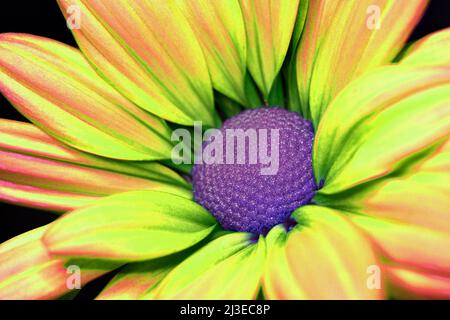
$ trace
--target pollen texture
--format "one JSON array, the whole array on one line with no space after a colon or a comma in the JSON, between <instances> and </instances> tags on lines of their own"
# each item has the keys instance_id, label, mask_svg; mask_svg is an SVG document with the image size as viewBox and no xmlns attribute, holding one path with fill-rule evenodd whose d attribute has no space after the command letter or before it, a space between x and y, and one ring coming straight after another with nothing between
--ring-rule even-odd
<instances>
[{"instance_id":1,"label":"pollen texture","mask_svg":"<svg viewBox=\"0 0 450 320\"><path fill-rule=\"evenodd\" d=\"M195 164L192 172L193 192L195 201L211 212L223 227L228 230L265 234L275 225L287 222L292 212L299 207L309 203L317 189L314 178L312 164L312 148L314 137L314 132L312 124L295 113L279 108L272 107L247 110L227 120L214 136L203 143L201 152L204 161ZM236 138L244 133L243 139Z\"/></svg>"}]
</instances>

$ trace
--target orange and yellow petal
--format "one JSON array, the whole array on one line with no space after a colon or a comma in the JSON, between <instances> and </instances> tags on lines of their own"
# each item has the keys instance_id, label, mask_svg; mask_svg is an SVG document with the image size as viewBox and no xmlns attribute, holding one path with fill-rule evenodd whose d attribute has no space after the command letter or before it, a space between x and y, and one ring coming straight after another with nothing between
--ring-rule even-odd
<instances>
[{"instance_id":1,"label":"orange and yellow petal","mask_svg":"<svg viewBox=\"0 0 450 320\"><path fill-rule=\"evenodd\" d=\"M187 198L183 194L179 195L156 191L132 191L103 198L91 206L67 214L53 223L42 239L50 253L54 255L134 262L157 258L181 251L192 246L209 235L216 226L216 221L204 208Z\"/></svg>"},{"instance_id":2,"label":"orange and yellow petal","mask_svg":"<svg viewBox=\"0 0 450 320\"><path fill-rule=\"evenodd\" d=\"M297 72L298 86L303 115L312 119L313 123L317 126L322 115L330 102L352 79L377 67L391 62L400 51L426 8L428 0L360 0L338 1L319 0L310 2L305 28L299 46L297 57Z\"/></svg>"},{"instance_id":3,"label":"orange and yellow petal","mask_svg":"<svg viewBox=\"0 0 450 320\"><path fill-rule=\"evenodd\" d=\"M375 217L390 219L408 224L419 226L444 233L450 235L450 214L448 210L450 206L450 191L448 185L450 177L450 142L438 143L427 156L418 163L411 167L400 175L386 178L366 187L358 192L355 192L341 198L337 197L333 201L335 205L345 207L353 211L363 213Z\"/></svg>"},{"instance_id":4,"label":"orange and yellow petal","mask_svg":"<svg viewBox=\"0 0 450 320\"><path fill-rule=\"evenodd\" d=\"M78 149L98 155L125 160L142 160L169 159L171 153L170 132L166 124L161 120L141 110L99 77L79 51L63 44L49 39L23 34L1 34L0 39L0 91L21 113L40 128L62 142Z\"/></svg>"},{"instance_id":5,"label":"orange and yellow petal","mask_svg":"<svg viewBox=\"0 0 450 320\"><path fill-rule=\"evenodd\" d=\"M92 155L67 147L31 124L8 120L0 120L0 200L53 211L65 211L84 206L101 197L120 192L143 189L164 191L179 190L184 190L187 198L189 193L189 186L178 174L158 163L146 162L137 163L133 162L117 161Z\"/></svg>"},{"instance_id":6,"label":"orange and yellow petal","mask_svg":"<svg viewBox=\"0 0 450 320\"><path fill-rule=\"evenodd\" d=\"M280 70L285 58L290 42L297 16L300 1L304 2L306 0L277 1L273 0L263 1L253 0L240 0L240 3L245 23L247 38L247 64L251 75L265 98L267 99L273 85L273 83Z\"/></svg>"},{"instance_id":7,"label":"orange and yellow petal","mask_svg":"<svg viewBox=\"0 0 450 320\"><path fill-rule=\"evenodd\" d=\"M80 16L80 27L72 30L79 47L102 76L126 97L142 108L162 118L179 124L192 125L194 121L201 120L206 125L213 126L215 122L212 87L206 61L200 45L188 22L174 1L112 1L100 2L92 0L58 0L65 17L71 18L70 8L76 8Z\"/></svg>"},{"instance_id":8,"label":"orange and yellow petal","mask_svg":"<svg viewBox=\"0 0 450 320\"><path fill-rule=\"evenodd\" d=\"M260 237L258 241L252 241L252 234L234 232L222 236L214 240L185 260L169 273L153 291L143 297L145 299L224 299L230 300L239 299L255 299L259 291L261 278L265 259L266 246L264 237Z\"/></svg>"},{"instance_id":9,"label":"orange and yellow petal","mask_svg":"<svg viewBox=\"0 0 450 320\"><path fill-rule=\"evenodd\" d=\"M450 132L450 68L443 66L424 67L404 66L388 66L366 75L350 84L331 104L324 115L317 132L314 147L314 170L317 181L324 181L325 185L317 194L328 196L339 193L400 171L432 153L433 148L447 140Z\"/></svg>"},{"instance_id":10,"label":"orange and yellow petal","mask_svg":"<svg viewBox=\"0 0 450 320\"><path fill-rule=\"evenodd\" d=\"M169 272L185 258L186 254L182 253L148 261L128 264L114 277L96 298L98 300L133 300L140 299L143 295L148 295Z\"/></svg>"},{"instance_id":11,"label":"orange and yellow petal","mask_svg":"<svg viewBox=\"0 0 450 320\"><path fill-rule=\"evenodd\" d=\"M401 60L400 63L403 64L420 66L439 65L450 66L450 28L448 28L431 34L413 44Z\"/></svg>"},{"instance_id":12,"label":"orange and yellow petal","mask_svg":"<svg viewBox=\"0 0 450 320\"><path fill-rule=\"evenodd\" d=\"M387 276L392 287L393 293L393 297L405 299L450 299L450 275L444 276L437 275L430 273L413 270L403 267L393 266L386 268Z\"/></svg>"},{"instance_id":13,"label":"orange and yellow petal","mask_svg":"<svg viewBox=\"0 0 450 320\"><path fill-rule=\"evenodd\" d=\"M16 237L0 245L0 300L5 299L17 299L21 300L36 299L48 299L57 298L73 290L77 289L71 281L71 277L70 266L76 266L80 272L80 284L82 285L118 267L118 264L95 261L80 261L56 258L51 256L46 249L41 241L41 237L49 226L43 226Z\"/></svg>"},{"instance_id":14,"label":"orange and yellow petal","mask_svg":"<svg viewBox=\"0 0 450 320\"><path fill-rule=\"evenodd\" d=\"M190 0L176 2L183 14L186 18L195 34L201 46L206 59L213 86L216 90L238 102L242 105L247 105L247 100L244 88L244 82L246 71L246 66L247 52L245 26L238 0L230 0L226 1L216 0Z\"/></svg>"},{"instance_id":15,"label":"orange and yellow petal","mask_svg":"<svg viewBox=\"0 0 450 320\"><path fill-rule=\"evenodd\" d=\"M355 215L350 217L352 222L364 231L369 238L374 242L380 255L390 264L404 266L421 272L439 274L443 276L450 276L450 234L418 225L406 223L391 219L383 219L360 215Z\"/></svg>"},{"instance_id":16,"label":"orange and yellow petal","mask_svg":"<svg viewBox=\"0 0 450 320\"><path fill-rule=\"evenodd\" d=\"M370 243L345 217L343 212L327 208L315 206L306 206L297 210L293 216L300 223L288 233L280 226L271 230L267 237L268 253L263 283L264 296L269 299L380 299L384 297L384 284L382 268Z\"/></svg>"}]
</instances>

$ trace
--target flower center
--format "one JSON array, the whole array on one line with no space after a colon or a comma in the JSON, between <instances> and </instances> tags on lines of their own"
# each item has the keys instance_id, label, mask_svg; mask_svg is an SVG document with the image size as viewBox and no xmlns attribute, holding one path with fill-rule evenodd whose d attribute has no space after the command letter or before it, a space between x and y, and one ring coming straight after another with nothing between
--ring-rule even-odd
<instances>
[{"instance_id":1,"label":"flower center","mask_svg":"<svg viewBox=\"0 0 450 320\"><path fill-rule=\"evenodd\" d=\"M225 121L222 127L202 145L202 161L194 166L192 173L194 199L213 214L225 229L230 230L265 234L275 225L289 222L289 217L294 210L310 202L317 188L315 183L312 166L312 147L314 136L312 124L295 113L279 108L272 107L247 110Z\"/></svg>"}]
</instances>

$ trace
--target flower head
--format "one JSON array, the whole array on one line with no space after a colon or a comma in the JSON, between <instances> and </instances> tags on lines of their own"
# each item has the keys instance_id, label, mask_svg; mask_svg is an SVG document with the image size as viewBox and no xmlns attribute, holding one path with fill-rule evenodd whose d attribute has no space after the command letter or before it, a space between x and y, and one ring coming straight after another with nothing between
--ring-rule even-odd
<instances>
[{"instance_id":1,"label":"flower head","mask_svg":"<svg viewBox=\"0 0 450 320\"><path fill-rule=\"evenodd\" d=\"M427 0L333 0L125 1L58 0L68 20L81 19L72 30L79 48L73 48L49 39L23 34L0 34L0 91L31 123L0 119L0 200L61 213L53 222L0 244L0 298L42 299L60 297L77 286L68 285L67 268L78 267L83 284L115 269L116 275L97 298L101 299L256 298L260 291L266 299L377 299L391 297L450 297L450 190L449 186L450 142L450 29L435 33L405 49L406 40L426 8ZM189 134L197 121L214 134L192 144ZM203 155L202 163L183 163L184 155L176 155L178 149ZM242 132L244 144L228 147L227 130ZM186 140L179 141L178 129L188 133ZM238 161L227 164L228 155Z\"/></svg>"}]
</instances>

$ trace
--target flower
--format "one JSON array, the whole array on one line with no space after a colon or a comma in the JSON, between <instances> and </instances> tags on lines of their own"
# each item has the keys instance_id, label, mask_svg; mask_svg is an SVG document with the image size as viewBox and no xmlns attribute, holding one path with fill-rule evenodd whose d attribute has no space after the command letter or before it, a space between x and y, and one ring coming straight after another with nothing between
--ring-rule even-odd
<instances>
[{"instance_id":1,"label":"flower","mask_svg":"<svg viewBox=\"0 0 450 320\"><path fill-rule=\"evenodd\" d=\"M97 298L102 299L235 299L251 299L260 295L267 299L370 299L411 297L450 298L450 189L448 184L450 168L450 29L437 32L403 50L406 40L426 8L427 0L281 1L121 1L59 0L59 5L69 21L80 19L72 30L80 49L72 48L52 40L24 34L0 34L0 91L32 124L6 120L0 120L0 200L62 213L70 211L49 224L23 234L0 245L0 298L37 299L57 298L77 287L113 270L118 272ZM223 229L214 217L225 214L213 207L227 195L217 197L213 190L198 191L194 201L189 178L191 168L171 162L173 131L201 122L209 128L220 127L223 118L241 119L243 114L259 115L262 106L286 106L285 120L295 116L314 125L314 141L301 152L302 163L293 167L293 176L303 178L307 167L313 171L314 198L306 204L302 202L284 223L253 229L256 233ZM306 142L290 128L289 143ZM245 215L237 205L234 226ZM291 190L284 177L276 188ZM239 194L235 190L229 195L232 203ZM254 192L243 192L255 203ZM66 272L70 268L81 272L71 275ZM214 177L204 173L208 184ZM258 122L251 119L245 122L251 126ZM194 175L194 185L202 180ZM272 213L279 217L279 206Z\"/></svg>"}]
</instances>

